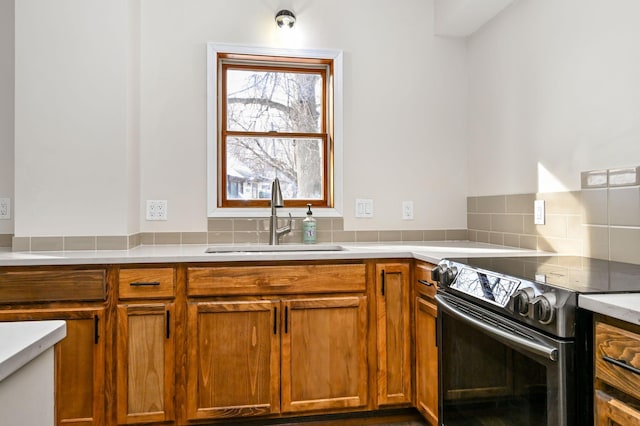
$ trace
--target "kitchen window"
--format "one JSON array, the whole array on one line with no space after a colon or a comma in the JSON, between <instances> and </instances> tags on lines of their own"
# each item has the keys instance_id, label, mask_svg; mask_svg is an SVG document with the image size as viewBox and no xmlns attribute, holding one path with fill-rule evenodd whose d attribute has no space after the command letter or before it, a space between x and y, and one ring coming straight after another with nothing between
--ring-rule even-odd
<instances>
[{"instance_id":1,"label":"kitchen window","mask_svg":"<svg viewBox=\"0 0 640 426\"><path fill-rule=\"evenodd\" d=\"M271 183L275 177L279 177L286 208L303 208L308 204L334 212L338 205L336 184L341 184L341 173L336 173L336 155L341 156L340 134L336 135L337 112L341 114L341 104L336 109L336 99L341 100L341 90L336 90L337 75L341 76L341 53L332 51L306 51L241 47L229 45L209 44L209 192L209 216L218 216L223 210L269 207Z\"/></svg>"}]
</instances>

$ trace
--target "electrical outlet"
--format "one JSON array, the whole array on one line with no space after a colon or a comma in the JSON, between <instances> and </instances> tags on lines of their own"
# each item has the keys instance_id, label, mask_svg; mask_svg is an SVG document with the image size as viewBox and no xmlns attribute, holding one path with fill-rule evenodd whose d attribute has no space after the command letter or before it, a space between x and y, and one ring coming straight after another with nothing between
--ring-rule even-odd
<instances>
[{"instance_id":1,"label":"electrical outlet","mask_svg":"<svg viewBox=\"0 0 640 426\"><path fill-rule=\"evenodd\" d=\"M356 199L355 206L355 217L364 218L369 218L373 217L373 199Z\"/></svg>"},{"instance_id":2,"label":"electrical outlet","mask_svg":"<svg viewBox=\"0 0 640 426\"><path fill-rule=\"evenodd\" d=\"M402 219L405 220L413 220L414 218L414 208L413 201L403 201L402 204Z\"/></svg>"},{"instance_id":3,"label":"electrical outlet","mask_svg":"<svg viewBox=\"0 0 640 426\"><path fill-rule=\"evenodd\" d=\"M146 220L155 221L166 221L168 216L168 208L166 200L146 200Z\"/></svg>"},{"instance_id":4,"label":"electrical outlet","mask_svg":"<svg viewBox=\"0 0 640 426\"><path fill-rule=\"evenodd\" d=\"M0 198L0 219L10 219L11 217L11 199L9 198Z\"/></svg>"},{"instance_id":5,"label":"electrical outlet","mask_svg":"<svg viewBox=\"0 0 640 426\"><path fill-rule=\"evenodd\" d=\"M535 200L534 203L534 224L540 225L544 225L545 223L545 201L543 200Z\"/></svg>"}]
</instances>

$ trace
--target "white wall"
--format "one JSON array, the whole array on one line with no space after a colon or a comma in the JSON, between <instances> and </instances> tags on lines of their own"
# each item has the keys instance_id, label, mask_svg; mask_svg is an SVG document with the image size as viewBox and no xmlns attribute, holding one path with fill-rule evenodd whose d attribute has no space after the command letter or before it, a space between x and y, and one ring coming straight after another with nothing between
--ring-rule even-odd
<instances>
[{"instance_id":1,"label":"white wall","mask_svg":"<svg viewBox=\"0 0 640 426\"><path fill-rule=\"evenodd\" d=\"M465 163L465 47L463 42L433 36L433 5L431 0L405 0L401 6L402 16L398 17L398 3L392 0L291 0L287 2L244 0L210 0L204 1L142 0L141 23L141 207L147 199L168 199L169 220L165 222L142 222L141 231L206 231L206 41L277 47L297 47L311 49L339 49L344 51L344 199L345 229L437 229L466 227L466 178L464 168L449 176L447 168L459 162ZM285 41L280 38L273 20L276 11L286 6L297 14L296 39ZM354 219L355 198L373 198L375 205L375 217L371 219ZM415 204L415 221L401 221L401 202L412 199Z\"/></svg>"},{"instance_id":2,"label":"white wall","mask_svg":"<svg viewBox=\"0 0 640 426\"><path fill-rule=\"evenodd\" d=\"M466 227L466 177L463 169L449 176L449 166L465 162L465 42L434 37L432 0L406 0L402 7L402 19L397 19L398 4L392 0L290 0L286 5L276 1L176 0L20 0L15 7L15 236L127 235L137 232L206 231L206 43L210 41L267 46L344 50L344 199L345 229L445 229ZM280 7L289 7L298 15L297 39L284 41L272 20ZM170 205L168 222L146 222L143 213L146 199L167 199ZM355 198L374 198L376 216L372 219L354 219ZM401 221L401 203L407 199L415 202L415 221ZM11 143L2 143L3 155Z\"/></svg>"},{"instance_id":3,"label":"white wall","mask_svg":"<svg viewBox=\"0 0 640 426\"><path fill-rule=\"evenodd\" d=\"M580 171L626 166L640 165L640 31L640 3L636 0L519 0L468 40L469 114L469 195L507 194L580 189ZM554 183L540 180L546 174L556 179Z\"/></svg>"},{"instance_id":4,"label":"white wall","mask_svg":"<svg viewBox=\"0 0 640 426\"><path fill-rule=\"evenodd\" d=\"M129 0L55 0L21 0L16 2L15 35L15 236L78 235L121 235L129 233L129 184L138 185L130 175L128 144L131 137L129 127L133 125L128 117L128 90L133 90L129 78Z\"/></svg>"},{"instance_id":5,"label":"white wall","mask_svg":"<svg viewBox=\"0 0 640 426\"><path fill-rule=\"evenodd\" d=\"M0 0L0 121L0 198L10 198L13 202L14 192L14 112L13 108L14 98L14 0ZM12 234L14 226L13 213L11 220L0 220L0 234Z\"/></svg>"}]
</instances>

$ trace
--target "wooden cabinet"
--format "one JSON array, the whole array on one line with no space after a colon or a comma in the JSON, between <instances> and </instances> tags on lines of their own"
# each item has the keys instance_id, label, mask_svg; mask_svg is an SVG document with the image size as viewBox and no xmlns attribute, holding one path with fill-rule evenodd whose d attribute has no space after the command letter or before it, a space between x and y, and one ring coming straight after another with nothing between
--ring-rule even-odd
<instances>
[{"instance_id":1,"label":"wooden cabinet","mask_svg":"<svg viewBox=\"0 0 640 426\"><path fill-rule=\"evenodd\" d=\"M437 425L438 419L438 354L436 338L437 328L437 307L433 298L436 292L436 284L431 280L430 272L433 265L419 262L414 267L414 289L416 294L415 303L415 364L416 407L427 421L432 425Z\"/></svg>"},{"instance_id":2,"label":"wooden cabinet","mask_svg":"<svg viewBox=\"0 0 640 426\"><path fill-rule=\"evenodd\" d=\"M376 277L375 281L377 325L376 331L378 371L377 379L378 385L378 393L377 397L378 405L404 404L411 402L411 359L410 300L410 288L409 284L410 264L405 262L376 264Z\"/></svg>"},{"instance_id":3,"label":"wooden cabinet","mask_svg":"<svg viewBox=\"0 0 640 426\"><path fill-rule=\"evenodd\" d=\"M205 419L274 414L280 412L280 319L281 305L279 301L227 301L190 303L188 307L187 356L188 367L187 390L187 415L189 419Z\"/></svg>"},{"instance_id":4,"label":"wooden cabinet","mask_svg":"<svg viewBox=\"0 0 640 426\"><path fill-rule=\"evenodd\" d=\"M55 411L56 425L87 426L105 424L105 330L104 323L105 309L44 309L0 311L0 321L53 320L66 320L67 336L54 347L55 367Z\"/></svg>"},{"instance_id":5,"label":"wooden cabinet","mask_svg":"<svg viewBox=\"0 0 640 426\"><path fill-rule=\"evenodd\" d=\"M367 397L366 324L366 305L364 296L288 300L199 302L189 304L189 348L188 411L190 419L221 418L366 406Z\"/></svg>"},{"instance_id":6,"label":"wooden cabinet","mask_svg":"<svg viewBox=\"0 0 640 426\"><path fill-rule=\"evenodd\" d=\"M595 338L594 353L595 375L595 411L596 425L614 425L635 426L640 425L640 326L621 322L603 317L598 317L595 323Z\"/></svg>"},{"instance_id":7,"label":"wooden cabinet","mask_svg":"<svg viewBox=\"0 0 640 426\"><path fill-rule=\"evenodd\" d=\"M119 303L117 307L116 368L116 407L118 424L133 424L174 420L175 354L175 321L173 297L175 293L175 272L173 268L137 268L135 269L120 269L119 274Z\"/></svg>"},{"instance_id":8,"label":"wooden cabinet","mask_svg":"<svg viewBox=\"0 0 640 426\"><path fill-rule=\"evenodd\" d=\"M55 348L55 410L56 424L77 426L105 424L105 379L106 375L105 360L107 335L106 326L106 271L102 269L44 268L35 268L27 270L19 268L0 269L0 321L51 320L66 320L67 335Z\"/></svg>"},{"instance_id":9,"label":"wooden cabinet","mask_svg":"<svg viewBox=\"0 0 640 426\"><path fill-rule=\"evenodd\" d=\"M367 403L367 308L365 295L351 297L334 297L292 300L283 300L284 312L282 338L282 412L296 412L364 407Z\"/></svg>"},{"instance_id":10,"label":"wooden cabinet","mask_svg":"<svg viewBox=\"0 0 640 426\"><path fill-rule=\"evenodd\" d=\"M595 390L595 408L596 414L595 423L600 426L640 426L640 405L632 406L629 402L624 402L600 390Z\"/></svg>"},{"instance_id":11,"label":"wooden cabinet","mask_svg":"<svg viewBox=\"0 0 640 426\"><path fill-rule=\"evenodd\" d=\"M327 410L340 410L366 406L368 393L367 334L366 269L363 264L277 266L192 267L188 269L187 367L187 418L193 420L254 416ZM225 289L225 297L221 297L221 288ZM203 297L216 300L198 300Z\"/></svg>"}]
</instances>

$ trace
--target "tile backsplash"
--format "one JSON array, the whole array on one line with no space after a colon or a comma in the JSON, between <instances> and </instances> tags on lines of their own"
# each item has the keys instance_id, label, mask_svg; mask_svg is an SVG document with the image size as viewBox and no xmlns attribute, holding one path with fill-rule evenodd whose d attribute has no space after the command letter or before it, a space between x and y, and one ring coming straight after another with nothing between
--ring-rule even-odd
<instances>
[{"instance_id":1,"label":"tile backsplash","mask_svg":"<svg viewBox=\"0 0 640 426\"><path fill-rule=\"evenodd\" d=\"M470 240L568 254L581 255L610 260L640 264L640 185L615 187L605 185L571 192L468 197L467 204L468 231ZM534 225L533 203L537 199L545 200L546 220L544 225Z\"/></svg>"},{"instance_id":2,"label":"tile backsplash","mask_svg":"<svg viewBox=\"0 0 640 426\"><path fill-rule=\"evenodd\" d=\"M14 251L125 250L141 245L206 244L267 244L269 240L269 218L242 218L208 219L208 232L176 232L142 233L126 236L70 237L13 237L8 235L5 242L0 235L0 247L12 247ZM468 240L468 229L424 230L383 230L349 231L344 229L344 222L342 218L317 218L317 242L322 243L374 242L414 242L421 241ZM281 237L281 243L302 243L301 217L293 220L292 232Z\"/></svg>"}]
</instances>

